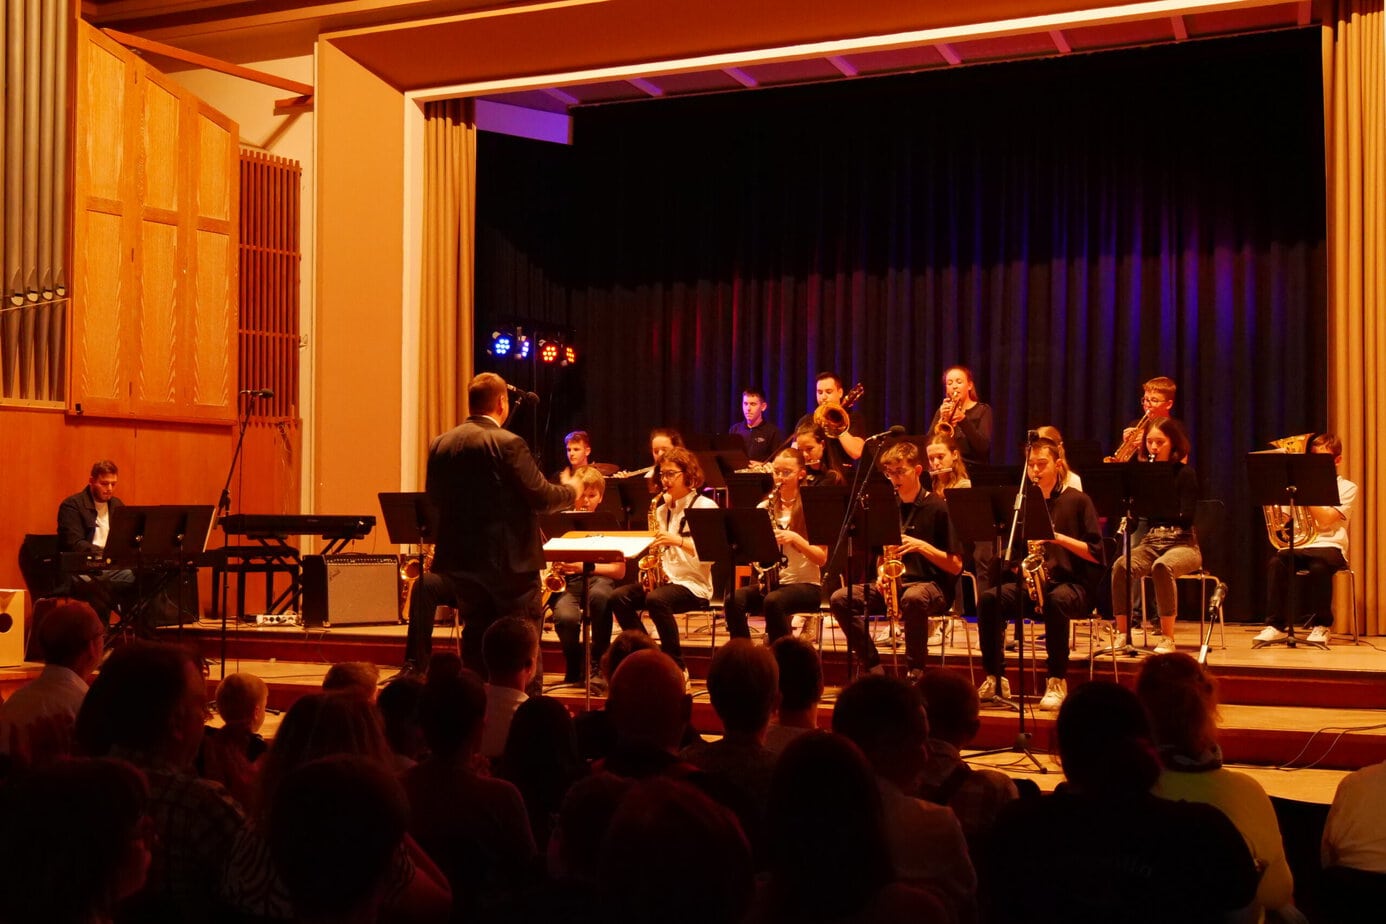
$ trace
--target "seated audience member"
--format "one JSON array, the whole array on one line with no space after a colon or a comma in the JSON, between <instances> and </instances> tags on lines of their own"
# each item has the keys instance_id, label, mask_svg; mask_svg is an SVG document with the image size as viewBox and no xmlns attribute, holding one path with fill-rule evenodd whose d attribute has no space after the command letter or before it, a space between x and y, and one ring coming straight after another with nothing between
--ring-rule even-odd
<instances>
[{"instance_id":1,"label":"seated audience member","mask_svg":"<svg viewBox=\"0 0 1386 924\"><path fill-rule=\"evenodd\" d=\"M634 784L631 780L610 774L598 774L581 779L570 788L556 817L546 856L548 877L541 892L533 896L535 908L527 920L561 920L567 922L601 922L597 886L601 849L616 811Z\"/></svg>"},{"instance_id":2,"label":"seated audience member","mask_svg":"<svg viewBox=\"0 0 1386 924\"><path fill-rule=\"evenodd\" d=\"M854 682L840 693L832 717L833 731L849 739L860 748L875 772L882 801L891 858L900 881L930 889L946 903L950 913L965 920L972 918L976 904L977 881L960 824L950 809L914 797L927 761L928 721L917 691L902 679L881 675L865 675Z\"/></svg>"},{"instance_id":3,"label":"seated audience member","mask_svg":"<svg viewBox=\"0 0 1386 924\"><path fill-rule=\"evenodd\" d=\"M267 835L274 866L284 882L297 921L311 923L376 921L387 894L395 862L403 846L408 810L400 785L391 772L375 761L346 754L313 760L285 774L267 822Z\"/></svg>"},{"instance_id":4,"label":"seated audience member","mask_svg":"<svg viewBox=\"0 0 1386 924\"><path fill-rule=\"evenodd\" d=\"M1262 872L1255 899L1262 909L1282 911L1293 904L1293 880L1275 811L1263 787L1251 776L1224 768L1217 738L1217 702L1215 681L1194 658L1180 652L1153 656L1142 665L1135 689L1149 719L1163 770L1153 792L1162 798L1209 804L1221 810L1238 829Z\"/></svg>"},{"instance_id":5,"label":"seated audience member","mask_svg":"<svg viewBox=\"0 0 1386 924\"><path fill-rule=\"evenodd\" d=\"M818 711L823 692L822 664L814 645L800 638L785 637L778 640L770 647L779 671L779 700L774 721L766 733L765 748L776 754L782 752L789 742L806 732L818 730Z\"/></svg>"},{"instance_id":6,"label":"seated audience member","mask_svg":"<svg viewBox=\"0 0 1386 924\"><path fill-rule=\"evenodd\" d=\"M397 772L402 772L415 764L425 749L425 745L418 719L418 708L425 683L418 676L406 676L392 678L380 691L375 704L382 720L385 735L392 752L391 766Z\"/></svg>"},{"instance_id":7,"label":"seated audience member","mask_svg":"<svg viewBox=\"0 0 1386 924\"><path fill-rule=\"evenodd\" d=\"M1364 908L1380 907L1386 903L1386 815L1380 808L1386 801L1386 761L1359 769L1343 777L1338 786L1324 826L1321 845L1321 859L1324 872L1319 903L1327 915L1326 921L1349 921Z\"/></svg>"},{"instance_id":8,"label":"seated audience member","mask_svg":"<svg viewBox=\"0 0 1386 924\"><path fill-rule=\"evenodd\" d=\"M943 668L928 668L917 684L929 722L928 756L918 794L929 802L950 807L958 819L972 848L990 828L1002 806L1019 797L1015 783L1003 773L987 768L971 768L961 757L960 749L971 742L980 728L978 695L972 684L960 674Z\"/></svg>"},{"instance_id":9,"label":"seated audience member","mask_svg":"<svg viewBox=\"0 0 1386 924\"><path fill-rule=\"evenodd\" d=\"M497 775L513 783L519 790L523 798L536 845L541 853L547 848L552 825L569 787L586 773L586 764L579 751L572 717L562 702L552 696L531 697L516 710L503 754L497 768Z\"/></svg>"},{"instance_id":10,"label":"seated audience member","mask_svg":"<svg viewBox=\"0 0 1386 924\"><path fill-rule=\"evenodd\" d=\"M239 914L262 920L293 920L295 914L289 891L273 861L268 836L268 822L280 797L281 784L294 770L320 758L345 755L363 759L389 771L392 759L374 706L359 696L317 692L300 698L287 712L260 769L253 820L236 840L221 883L224 901ZM429 920L445 919L451 906L451 895L443 875L413 840L406 837L392 865L392 877L386 896L387 910L392 915Z\"/></svg>"},{"instance_id":11,"label":"seated audience member","mask_svg":"<svg viewBox=\"0 0 1386 924\"><path fill-rule=\"evenodd\" d=\"M488 695L479 678L469 670L457 675L432 676L426 683L419 706L419 720L430 754L401 777L410 808L410 833L445 872L457 899L456 918L483 917L505 902L522 883L536 852L522 796L512 783L482 775L476 770Z\"/></svg>"},{"instance_id":12,"label":"seated audience member","mask_svg":"<svg viewBox=\"0 0 1386 924\"><path fill-rule=\"evenodd\" d=\"M740 921L753 895L753 867L749 844L733 813L685 781L656 777L638 782L625 797L611 821L599 863L599 887L606 920L643 924L702 924ZM690 888L690 873L701 873ZM633 659L621 668L628 671Z\"/></svg>"},{"instance_id":13,"label":"seated audience member","mask_svg":"<svg viewBox=\"0 0 1386 924\"><path fill-rule=\"evenodd\" d=\"M606 756L615 745L615 732L607 709L599 707L576 716L575 723L580 751L585 760L592 761ZM657 643L645 632L637 630L626 630L617 635L601 660L599 669L603 679L602 688L608 688L612 676L625 658L636 651L658 649Z\"/></svg>"},{"instance_id":14,"label":"seated audience member","mask_svg":"<svg viewBox=\"0 0 1386 924\"><path fill-rule=\"evenodd\" d=\"M100 663L103 651L104 627L94 609L88 603L69 599L52 608L36 629L46 666L38 676L12 693L0 708L0 753L8 753L31 765L40 764L67 751L72 727L88 688L88 678ZM61 753L46 754L56 746Z\"/></svg>"},{"instance_id":15,"label":"seated audience member","mask_svg":"<svg viewBox=\"0 0 1386 924\"><path fill-rule=\"evenodd\" d=\"M680 752L683 758L702 770L734 785L752 800L759 815L764 813L776 755L765 747L765 736L778 699L778 667L770 649L743 638L733 638L714 653L707 676L707 685L713 707L723 725L724 733L718 741L695 743Z\"/></svg>"},{"instance_id":16,"label":"seated audience member","mask_svg":"<svg viewBox=\"0 0 1386 924\"><path fill-rule=\"evenodd\" d=\"M140 919L203 921L213 916L217 881L246 818L241 808L221 785L197 778L192 771L208 711L205 681L197 662L187 650L168 644L140 641L119 648L106 660L76 716L75 739L80 751L92 757L109 756L127 760L146 774L150 796L148 811L158 838L150 842L152 856L147 885L140 895Z\"/></svg>"},{"instance_id":17,"label":"seated audience member","mask_svg":"<svg viewBox=\"0 0 1386 924\"><path fill-rule=\"evenodd\" d=\"M516 710L528 697L525 690L542 671L539 665L539 640L532 622L522 617L505 617L488 626L482 641L482 654L488 676L486 692L487 706L480 754L489 759L499 758L503 752L511 721Z\"/></svg>"},{"instance_id":18,"label":"seated audience member","mask_svg":"<svg viewBox=\"0 0 1386 924\"><path fill-rule=\"evenodd\" d=\"M1244 921L1255 898L1257 871L1245 843L1228 818L1212 806L1160 799L1150 792L1161 774L1145 715L1135 694L1113 682L1089 682L1064 700L1057 719L1056 737L1067 783L1051 796L1014 801L1003 808L978 858L986 922L1122 921L1126 923ZM1040 845L1017 863L1016 846Z\"/></svg>"},{"instance_id":19,"label":"seated audience member","mask_svg":"<svg viewBox=\"0 0 1386 924\"><path fill-rule=\"evenodd\" d=\"M107 759L61 761L0 787L0 920L10 924L33 922L76 922L102 924L112 921L117 904L139 892L145 884L151 860L152 825L147 814L149 793L143 774L125 762Z\"/></svg>"},{"instance_id":20,"label":"seated audience member","mask_svg":"<svg viewBox=\"0 0 1386 924\"><path fill-rule=\"evenodd\" d=\"M265 720L269 688L261 678L245 673L234 673L225 677L218 686L216 694L217 711L224 723L223 727L206 726L195 766L200 777L220 783L245 807L251 804L255 788L256 764L267 750L267 743L258 733Z\"/></svg>"},{"instance_id":21,"label":"seated audience member","mask_svg":"<svg viewBox=\"0 0 1386 924\"><path fill-rule=\"evenodd\" d=\"M333 664L324 677L321 688L323 692L336 693L346 693L358 696L368 702L375 702L381 673L376 665L360 661L348 661Z\"/></svg>"},{"instance_id":22,"label":"seated audience member","mask_svg":"<svg viewBox=\"0 0 1386 924\"><path fill-rule=\"evenodd\" d=\"M638 779L666 773L680 778L696 769L678 756L691 711L691 698L685 691L682 671L673 659L657 650L636 651L624 659L611 678L606 710L615 733L615 743L610 753L595 763L593 770Z\"/></svg>"},{"instance_id":23,"label":"seated audience member","mask_svg":"<svg viewBox=\"0 0 1386 924\"><path fill-rule=\"evenodd\" d=\"M768 811L768 874L748 922L910 922L914 924L950 920L941 902L926 891L898 883L895 877L880 794L873 770L857 747L840 735L820 734L797 737L788 744L776 767L772 781ZM832 857L833 874L824 876L822 863Z\"/></svg>"}]
</instances>

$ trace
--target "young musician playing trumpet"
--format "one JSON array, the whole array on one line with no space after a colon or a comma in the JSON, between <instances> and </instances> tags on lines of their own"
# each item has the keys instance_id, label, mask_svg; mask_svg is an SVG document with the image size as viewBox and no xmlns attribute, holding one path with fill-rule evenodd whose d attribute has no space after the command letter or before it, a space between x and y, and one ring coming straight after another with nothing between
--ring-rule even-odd
<instances>
[{"instance_id":1,"label":"young musician playing trumpet","mask_svg":"<svg viewBox=\"0 0 1386 924\"><path fill-rule=\"evenodd\" d=\"M959 365L948 368L943 375L945 398L929 427L929 434L937 433L941 425L953 436L964 460L985 464L990 462L993 424L992 410L988 404L980 402L972 373L967 367Z\"/></svg>"},{"instance_id":2,"label":"young musician playing trumpet","mask_svg":"<svg viewBox=\"0 0 1386 924\"><path fill-rule=\"evenodd\" d=\"M1060 453L1055 442L1039 438L1030 449L1026 472L1045 497L1056 539L1042 543L1045 574L1043 614L1046 635L1047 671L1046 691L1038 708L1057 710L1066 696L1066 674L1069 657L1069 621L1090 611L1097 586L1103 577L1101 538L1096 511L1088 495L1060 483ZM1003 674L1004 660L1003 642L1005 621L1019 614L1022 602L1027 613L1035 609L1027 597L1027 591L1015 574L1003 575L1001 583L982 592L978 606L978 632L986 678L977 691L981 702L1009 698L1009 684Z\"/></svg>"},{"instance_id":3,"label":"young musician playing trumpet","mask_svg":"<svg viewBox=\"0 0 1386 924\"><path fill-rule=\"evenodd\" d=\"M1141 541L1131 550L1131 572L1137 582L1149 574L1154 584L1160 634L1155 650L1158 655L1175 651L1174 633L1177 611L1177 578L1201 567L1201 553L1191 529L1199 493L1199 481L1192 467L1183 463L1189 452L1189 440L1181 424L1171 417L1153 418L1145 432L1143 453L1148 461L1177 463L1176 488L1179 499L1179 515L1172 519L1151 519ZM1129 620L1126 561L1123 553L1112 564L1112 602L1118 633L1125 637Z\"/></svg>"},{"instance_id":4,"label":"young musician playing trumpet","mask_svg":"<svg viewBox=\"0 0 1386 924\"><path fill-rule=\"evenodd\" d=\"M581 639L582 603L582 563L555 562L551 564L551 570L565 579L565 588L552 602L555 630L562 648L565 664L565 683L582 683L585 675L583 660L584 650ZM622 561L595 564L587 588L591 614L591 635L592 677L600 677L598 665L610 642L612 625L609 603L618 583L624 576L628 565ZM571 479L579 491L573 512L582 513L595 511L604 496L605 480L599 470L589 465L577 467Z\"/></svg>"},{"instance_id":5,"label":"young musician playing trumpet","mask_svg":"<svg viewBox=\"0 0 1386 924\"><path fill-rule=\"evenodd\" d=\"M684 513L689 507L716 508L715 502L697 493L703 485L703 472L696 456L682 446L669 449L660 457L657 468L663 491L653 512L658 528L650 548L659 558L667 582L647 592L639 583L628 584L617 589L610 599L610 610L623 629L643 629L638 610L645 608L656 628L662 650L684 668L675 615L707 607L713 592L711 564L700 562Z\"/></svg>"},{"instance_id":6,"label":"young musician playing trumpet","mask_svg":"<svg viewBox=\"0 0 1386 924\"><path fill-rule=\"evenodd\" d=\"M756 586L737 589L724 611L729 634L734 637L749 637L747 613L764 613L768 644L790 633L789 618L796 613L817 614L821 603L821 568L827 563L828 553L826 546L809 544L799 490L807 475L802 455L797 449L787 448L779 452L772 461L774 492L758 506L767 510L773 524L775 537L784 558L784 564L778 568L778 586L766 592Z\"/></svg>"},{"instance_id":7,"label":"young musician playing trumpet","mask_svg":"<svg viewBox=\"0 0 1386 924\"><path fill-rule=\"evenodd\" d=\"M901 440L885 451L879 461L880 470L889 478L898 494L902 541L889 557L902 561L905 570L899 579L899 606L904 625L906 659L911 674L924 670L929 617L947 612L962 564L950 526L947 507L942 498L930 492L922 483L923 466L919 464L918 449L913 443ZM877 670L881 660L873 640L866 630L863 615L868 612L884 613L886 604L880 582L840 588L830 597L830 607L850 646L867 670Z\"/></svg>"},{"instance_id":8,"label":"young musician playing trumpet","mask_svg":"<svg viewBox=\"0 0 1386 924\"><path fill-rule=\"evenodd\" d=\"M1154 420L1171 417L1177 386L1173 379L1165 376L1157 376L1144 383L1142 400L1143 416L1123 429L1122 444L1113 455L1107 457L1105 461L1149 461L1144 452L1144 434Z\"/></svg>"},{"instance_id":9,"label":"young musician playing trumpet","mask_svg":"<svg viewBox=\"0 0 1386 924\"><path fill-rule=\"evenodd\" d=\"M1340 504L1336 507L1305 507L1316 527L1318 533L1313 540L1295 546L1293 563L1288 548L1279 550L1268 566L1268 614L1266 626L1254 639L1261 643L1277 642L1287 638L1285 604L1289 576L1300 570L1308 571L1300 586L1297 609L1312 625L1307 642L1327 645L1333 620L1332 609L1332 574L1347 567L1348 535L1347 530L1358 493L1358 485L1338 474L1337 481ZM1312 439L1308 452L1332 455L1336 467L1342 463L1342 442L1333 433L1323 433ZM1281 513L1288 517L1288 508L1282 506Z\"/></svg>"}]
</instances>

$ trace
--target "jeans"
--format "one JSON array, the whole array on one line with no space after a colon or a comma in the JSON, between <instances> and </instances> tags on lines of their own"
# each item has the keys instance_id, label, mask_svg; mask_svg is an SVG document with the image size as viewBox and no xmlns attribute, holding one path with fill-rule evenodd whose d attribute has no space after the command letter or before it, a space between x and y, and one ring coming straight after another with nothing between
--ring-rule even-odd
<instances>
[{"instance_id":1,"label":"jeans","mask_svg":"<svg viewBox=\"0 0 1386 924\"><path fill-rule=\"evenodd\" d=\"M1192 543L1188 533L1172 537L1159 535L1158 530L1151 530L1131 552L1131 573L1139 580L1147 575L1151 576L1155 590L1157 615L1161 618L1174 618L1177 614L1177 577L1197 570L1203 564L1198 546ZM1128 616L1128 586L1125 555L1119 555L1112 564L1112 602L1114 614L1121 617Z\"/></svg>"},{"instance_id":2,"label":"jeans","mask_svg":"<svg viewBox=\"0 0 1386 924\"><path fill-rule=\"evenodd\" d=\"M880 663L880 657L870 633L866 631L863 613L885 613L885 598L875 583L851 585L849 606L849 588L841 588L831 595L829 607L847 639L849 650L857 653L868 670ZM917 582L901 586L899 602L901 617L904 624L906 660L910 669L921 669L925 666L928 616L945 614L950 603L939 585L932 582Z\"/></svg>"},{"instance_id":3,"label":"jeans","mask_svg":"<svg viewBox=\"0 0 1386 924\"><path fill-rule=\"evenodd\" d=\"M656 588L647 594L641 585L634 583L617 588L610 600L610 611L623 630L636 629L644 631L639 614L641 607L647 610L658 634L661 650L675 660L680 667L684 667L675 615L707 607L708 600L697 596L680 584L668 583Z\"/></svg>"},{"instance_id":4,"label":"jeans","mask_svg":"<svg viewBox=\"0 0 1386 924\"><path fill-rule=\"evenodd\" d=\"M581 632L582 616L580 589L576 592L564 591L553 602L554 626L564 654L566 683L584 680L583 648ZM588 599L591 616L590 624L592 668L594 676L602 656L609 646L612 632L612 618L609 604L616 587L613 579L602 576L591 576L588 583Z\"/></svg>"},{"instance_id":5,"label":"jeans","mask_svg":"<svg viewBox=\"0 0 1386 924\"><path fill-rule=\"evenodd\" d=\"M462 641L462 660L465 667L485 677L486 673L482 655L482 637L489 626L501 617L518 616L530 619L534 624L537 638L542 634L542 597L540 592L539 573L535 571L486 578L462 573L430 573L422 575L414 585L410 601L409 623L405 659L421 669L426 666L431 653L435 609L443 605L457 607L463 628ZM536 679L542 683L542 671L536 671Z\"/></svg>"},{"instance_id":6,"label":"jeans","mask_svg":"<svg viewBox=\"0 0 1386 924\"><path fill-rule=\"evenodd\" d=\"M1004 631L1006 621L1014 617L1033 615L1034 607L1023 586L1011 581L991 588L981 595L978 607L978 629L984 670L987 676L1001 676L1004 664ZM1069 655L1069 623L1071 619L1084 617L1090 608L1087 592L1080 584L1053 584L1046 589L1043 613L1048 677L1066 678Z\"/></svg>"},{"instance_id":7,"label":"jeans","mask_svg":"<svg viewBox=\"0 0 1386 924\"><path fill-rule=\"evenodd\" d=\"M764 612L767 640L770 644L779 638L791 634L790 617L797 613L817 614L821 604L821 586L813 583L795 583L782 585L764 596L757 587L739 588L725 607L725 617L729 634L733 637L750 637L746 613Z\"/></svg>"},{"instance_id":8,"label":"jeans","mask_svg":"<svg viewBox=\"0 0 1386 924\"><path fill-rule=\"evenodd\" d=\"M1348 566L1340 550L1333 548L1295 549L1293 569L1290 565L1290 553L1288 549L1279 550L1268 566L1268 624L1285 630L1288 616L1288 577L1295 571L1304 570L1308 573L1296 586L1297 595L1296 608L1301 623L1311 621L1314 626L1331 626L1333 621L1332 606L1332 578L1334 573Z\"/></svg>"}]
</instances>

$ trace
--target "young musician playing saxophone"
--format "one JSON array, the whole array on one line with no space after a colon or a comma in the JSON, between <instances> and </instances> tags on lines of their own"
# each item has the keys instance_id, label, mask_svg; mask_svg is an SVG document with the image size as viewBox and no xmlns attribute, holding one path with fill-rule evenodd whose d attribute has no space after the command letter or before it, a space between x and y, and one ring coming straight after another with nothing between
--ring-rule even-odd
<instances>
[{"instance_id":1,"label":"young musician playing saxophone","mask_svg":"<svg viewBox=\"0 0 1386 924\"><path fill-rule=\"evenodd\" d=\"M711 564L700 562L684 513L689 507L716 508L715 502L697 493L703 485L703 472L696 456L683 447L673 447L662 454L656 467L664 489L652 513L658 530L650 548L658 557L668 581L647 592L640 584L628 584L617 589L610 600L610 610L623 629L644 629L638 612L645 607L656 628L662 650L677 662L685 671L675 615L707 607L713 592Z\"/></svg>"},{"instance_id":2,"label":"young musician playing saxophone","mask_svg":"<svg viewBox=\"0 0 1386 924\"><path fill-rule=\"evenodd\" d=\"M1315 538L1302 544L1297 540L1292 563L1289 548L1282 549L1271 559L1267 571L1269 589L1267 626L1254 639L1262 643L1282 641L1287 637L1285 606L1288 576L1300 570L1308 571L1305 578L1299 585L1298 610L1302 617L1313 622L1307 642L1327 645L1333 620L1332 607L1332 574L1347 567L1348 535L1347 530L1359 489L1352 481L1338 474L1337 481L1340 504L1336 507L1304 507L1318 529ZM1342 442L1333 433L1323 433L1312 439L1308 452L1332 455L1336 467L1342 463ZM1288 507L1282 507L1280 511L1288 517Z\"/></svg>"},{"instance_id":3,"label":"young musician playing saxophone","mask_svg":"<svg viewBox=\"0 0 1386 924\"><path fill-rule=\"evenodd\" d=\"M942 377L946 396L929 427L929 434L939 432L941 426L954 437L963 458L968 461L986 464L990 463L993 423L992 409L989 405L980 401L971 370L964 366L959 365L948 368Z\"/></svg>"},{"instance_id":4,"label":"young musician playing saxophone","mask_svg":"<svg viewBox=\"0 0 1386 924\"><path fill-rule=\"evenodd\" d=\"M759 507L766 509L773 523L775 537L786 562L778 569L778 586L765 593L758 585L738 589L724 611L729 633L734 637L749 637L747 613L764 613L767 645L790 633L790 617L796 613L817 614L821 601L821 568L827 563L828 551L826 546L808 544L799 490L807 475L802 455L797 449L787 448L779 452L772 461L775 490Z\"/></svg>"},{"instance_id":5,"label":"young musician playing saxophone","mask_svg":"<svg viewBox=\"0 0 1386 924\"><path fill-rule=\"evenodd\" d=\"M928 617L945 613L950 605L962 563L943 498L930 492L922 483L923 466L919 462L917 446L903 439L884 451L878 465L894 486L898 496L902 541L896 553L905 569L899 580L899 605L904 624L906 660L911 675L925 667ZM830 597L830 606L847 639L849 648L859 657L867 671L878 668L881 659L872 638L865 628L864 612L884 613L886 603L879 583L857 584L849 588L840 588Z\"/></svg>"},{"instance_id":6,"label":"young musician playing saxophone","mask_svg":"<svg viewBox=\"0 0 1386 924\"><path fill-rule=\"evenodd\" d=\"M551 565L553 571L566 579L565 589L552 601L555 631L562 647L565 664L565 683L582 683L585 675L583 660L584 650L581 638L582 604L582 563L559 562ZM591 615L591 637L592 677L600 677L598 665L610 642L612 631L612 622L609 605L617 584L624 576L628 565L623 561L595 564L593 573L589 576L587 589ZM580 513L595 511L604 496L605 480L600 472L589 464L576 468L572 480L580 491L572 511Z\"/></svg>"},{"instance_id":7,"label":"young musician playing saxophone","mask_svg":"<svg viewBox=\"0 0 1386 924\"><path fill-rule=\"evenodd\" d=\"M1189 440L1180 422L1168 417L1152 419L1146 430L1143 453L1150 462L1177 462L1176 489L1179 499L1179 515L1171 520L1151 519L1143 535L1131 552L1131 573L1138 582L1149 574L1154 584L1160 634L1155 650L1158 655L1175 651L1174 633L1177 611L1177 577L1199 569L1202 562L1197 540L1192 531L1193 519L1199 496L1199 480L1192 467L1183 463L1189 452ZM1128 585L1125 556L1119 553L1112 565L1112 603L1118 632L1124 639L1129 621L1128 604Z\"/></svg>"},{"instance_id":8,"label":"young musician playing saxophone","mask_svg":"<svg viewBox=\"0 0 1386 924\"><path fill-rule=\"evenodd\" d=\"M1056 711L1066 696L1066 677L1069 655L1069 621L1090 612L1096 588L1105 575L1097 513L1088 495L1060 483L1060 452L1052 440L1038 439L1030 449L1027 470L1029 479L1037 484L1045 497L1056 539L1042 543L1045 573L1043 616L1046 636L1047 670L1046 691L1038 707ZM982 702L1009 697L1009 684L1003 674L1004 660L1003 643L1005 623L1013 617L1034 612L1026 590L1015 574L1002 574L1001 583L982 592L978 606L978 628L985 678L977 693Z\"/></svg>"}]
</instances>

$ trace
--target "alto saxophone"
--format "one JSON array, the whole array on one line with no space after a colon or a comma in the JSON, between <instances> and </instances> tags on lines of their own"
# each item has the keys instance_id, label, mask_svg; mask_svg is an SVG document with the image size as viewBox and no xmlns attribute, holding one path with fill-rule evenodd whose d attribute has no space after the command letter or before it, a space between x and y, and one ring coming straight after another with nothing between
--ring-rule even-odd
<instances>
[{"instance_id":1,"label":"alto saxophone","mask_svg":"<svg viewBox=\"0 0 1386 924\"><path fill-rule=\"evenodd\" d=\"M431 569L434 557L434 545L426 542L422 547L424 554L422 564L417 556L400 553L399 575L401 586L400 612L402 620L408 620L412 592L417 581L424 573L428 573Z\"/></svg>"},{"instance_id":2,"label":"alto saxophone","mask_svg":"<svg viewBox=\"0 0 1386 924\"><path fill-rule=\"evenodd\" d=\"M550 562L542 575L542 582L545 592L550 594L559 593L565 590L567 586L566 577L558 571L558 562Z\"/></svg>"},{"instance_id":3,"label":"alto saxophone","mask_svg":"<svg viewBox=\"0 0 1386 924\"><path fill-rule=\"evenodd\" d=\"M1027 591L1037 610L1043 609L1045 600L1045 589L1048 582L1048 576L1045 564L1044 541L1028 541L1027 546L1028 553L1021 565L1021 573Z\"/></svg>"},{"instance_id":4,"label":"alto saxophone","mask_svg":"<svg viewBox=\"0 0 1386 924\"><path fill-rule=\"evenodd\" d=\"M647 593L669 582L662 565L662 549L652 549L647 550L638 561L639 583ZM647 526L652 536L656 536L660 530L657 514L657 508L663 498L661 493L653 498L648 511Z\"/></svg>"},{"instance_id":5,"label":"alto saxophone","mask_svg":"<svg viewBox=\"0 0 1386 924\"><path fill-rule=\"evenodd\" d=\"M901 546L889 545L882 548L882 560L877 569L877 583L885 602L886 614L892 640L897 637L900 624L899 586L905 568L901 555Z\"/></svg>"}]
</instances>

